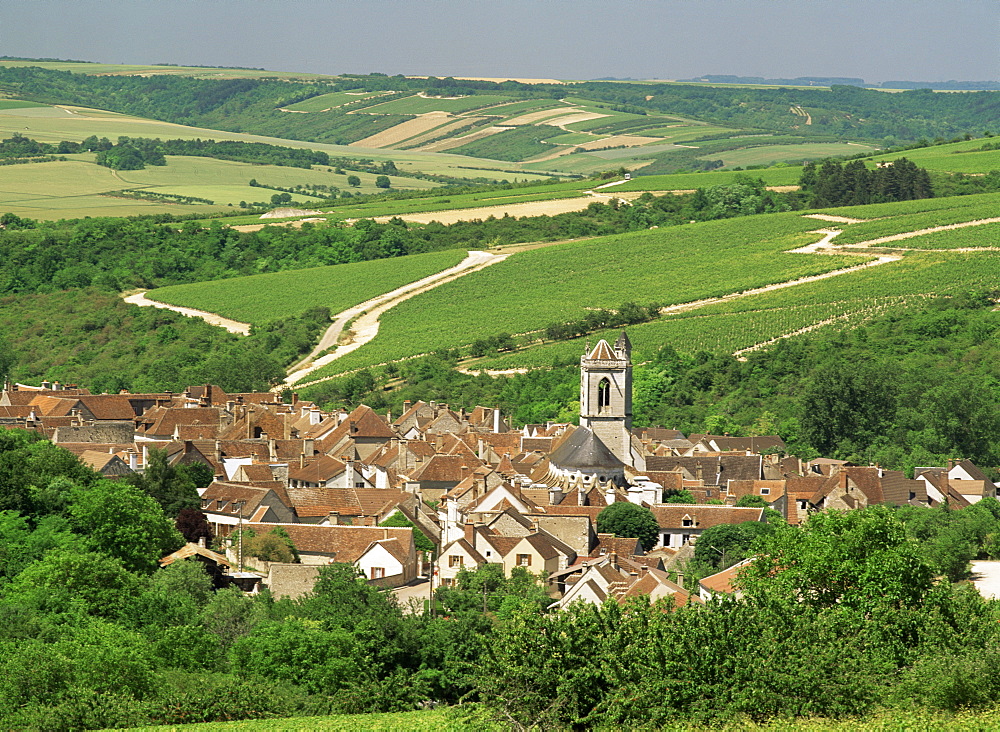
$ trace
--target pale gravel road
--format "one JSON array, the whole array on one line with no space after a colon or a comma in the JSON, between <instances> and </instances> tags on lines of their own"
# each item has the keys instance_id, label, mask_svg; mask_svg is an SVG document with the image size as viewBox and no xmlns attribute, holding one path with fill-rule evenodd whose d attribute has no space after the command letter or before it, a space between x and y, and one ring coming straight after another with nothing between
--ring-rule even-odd
<instances>
[{"instance_id":1,"label":"pale gravel road","mask_svg":"<svg viewBox=\"0 0 1000 732\"><path fill-rule=\"evenodd\" d=\"M126 303L141 306L172 310L189 317L196 317L201 318L212 325L222 327L230 332L249 336L251 326L247 323L243 323L225 318L215 314L200 310L172 305L149 299L144 291L123 298Z\"/></svg>"},{"instance_id":2,"label":"pale gravel road","mask_svg":"<svg viewBox=\"0 0 1000 732\"><path fill-rule=\"evenodd\" d=\"M977 560L971 562L973 575L972 576L973 583L982 596L987 599L1000 598L1000 561Z\"/></svg>"}]
</instances>

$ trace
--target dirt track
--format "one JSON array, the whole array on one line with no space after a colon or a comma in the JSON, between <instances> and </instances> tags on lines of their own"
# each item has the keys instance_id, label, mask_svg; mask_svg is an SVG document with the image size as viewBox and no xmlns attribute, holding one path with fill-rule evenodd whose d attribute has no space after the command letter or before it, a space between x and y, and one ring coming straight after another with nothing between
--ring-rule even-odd
<instances>
[{"instance_id":1,"label":"dirt track","mask_svg":"<svg viewBox=\"0 0 1000 732\"><path fill-rule=\"evenodd\" d=\"M465 259L457 265L396 289L337 314L334 323L327 329L316 348L302 361L291 368L285 384L290 386L300 383L305 376L371 341L378 333L381 314L409 298L506 259L510 254L495 255L480 251L470 251ZM347 331L350 322L351 342L338 347L333 353L317 358L320 353L336 344L342 334Z\"/></svg>"},{"instance_id":2,"label":"dirt track","mask_svg":"<svg viewBox=\"0 0 1000 732\"><path fill-rule=\"evenodd\" d=\"M133 305L151 307L171 310L189 317L200 317L210 324L224 328L230 332L249 336L251 325L228 319L215 314L204 311L172 305L148 299L144 291L135 294L123 297L125 302Z\"/></svg>"}]
</instances>

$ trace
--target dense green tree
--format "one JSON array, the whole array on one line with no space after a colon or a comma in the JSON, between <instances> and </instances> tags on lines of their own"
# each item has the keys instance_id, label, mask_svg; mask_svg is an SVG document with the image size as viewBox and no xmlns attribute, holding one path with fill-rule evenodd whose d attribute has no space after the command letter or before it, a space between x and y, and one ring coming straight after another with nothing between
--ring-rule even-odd
<instances>
[{"instance_id":1,"label":"dense green tree","mask_svg":"<svg viewBox=\"0 0 1000 732\"><path fill-rule=\"evenodd\" d=\"M131 571L150 572L156 569L158 560L184 544L183 537L174 526L173 520L167 517L155 500L133 485L111 481L103 481L87 489L77 489L67 510L74 530L85 535L88 547L117 558Z\"/></svg>"},{"instance_id":2,"label":"dense green tree","mask_svg":"<svg viewBox=\"0 0 1000 732\"><path fill-rule=\"evenodd\" d=\"M166 449L149 448L147 452L147 459L143 472L129 476L129 482L155 499L160 505L165 515L172 518L177 516L182 509L196 509L200 507L200 500L195 483L186 469L170 464Z\"/></svg>"},{"instance_id":3,"label":"dense green tree","mask_svg":"<svg viewBox=\"0 0 1000 732\"><path fill-rule=\"evenodd\" d=\"M915 543L907 537L904 525L887 507L875 506L862 510L813 514L801 528L781 527L761 541L758 559L740 575L746 590L752 596L778 596L816 607L843 607L869 611L882 604L897 608L920 606L931 590L933 574L930 566L922 559Z\"/></svg>"},{"instance_id":4,"label":"dense green tree","mask_svg":"<svg viewBox=\"0 0 1000 732\"><path fill-rule=\"evenodd\" d=\"M357 175L348 175L347 180L347 184L352 187L359 187L361 183L360 179Z\"/></svg>"},{"instance_id":5,"label":"dense green tree","mask_svg":"<svg viewBox=\"0 0 1000 732\"><path fill-rule=\"evenodd\" d=\"M603 509L597 516L597 531L603 533L612 533L620 537L637 538L645 549L650 550L656 544L660 533L658 524L654 515L648 508L623 501L618 501Z\"/></svg>"},{"instance_id":6,"label":"dense green tree","mask_svg":"<svg viewBox=\"0 0 1000 732\"><path fill-rule=\"evenodd\" d=\"M375 180L375 187L382 189L389 189L391 186L391 182L388 176L384 175L378 175Z\"/></svg>"}]
</instances>

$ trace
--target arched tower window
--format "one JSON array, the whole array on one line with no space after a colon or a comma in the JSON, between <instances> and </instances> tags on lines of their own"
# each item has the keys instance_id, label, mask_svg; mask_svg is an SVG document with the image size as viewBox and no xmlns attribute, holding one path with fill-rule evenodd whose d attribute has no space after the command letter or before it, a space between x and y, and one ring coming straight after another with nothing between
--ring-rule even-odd
<instances>
[{"instance_id":1,"label":"arched tower window","mask_svg":"<svg viewBox=\"0 0 1000 732\"><path fill-rule=\"evenodd\" d=\"M602 409L610 406L611 393L610 386L610 382L607 378L603 378L598 385L598 408Z\"/></svg>"}]
</instances>

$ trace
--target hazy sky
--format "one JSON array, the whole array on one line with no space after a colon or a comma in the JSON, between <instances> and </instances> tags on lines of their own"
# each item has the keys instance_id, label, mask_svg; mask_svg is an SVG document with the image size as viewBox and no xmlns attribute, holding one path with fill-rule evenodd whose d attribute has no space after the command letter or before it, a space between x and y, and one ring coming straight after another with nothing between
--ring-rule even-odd
<instances>
[{"instance_id":1,"label":"hazy sky","mask_svg":"<svg viewBox=\"0 0 1000 732\"><path fill-rule=\"evenodd\" d=\"M627 0L618 3L607 0L235 0L0 0L0 55L67 58L115 63L162 63L261 67L278 70L324 73L365 72L467 76L586 79L599 77L684 78L704 74L730 74L772 77L825 76L860 77L871 83L887 80L1000 80L1000 0Z\"/></svg>"}]
</instances>

